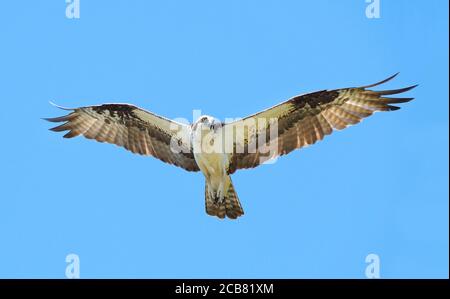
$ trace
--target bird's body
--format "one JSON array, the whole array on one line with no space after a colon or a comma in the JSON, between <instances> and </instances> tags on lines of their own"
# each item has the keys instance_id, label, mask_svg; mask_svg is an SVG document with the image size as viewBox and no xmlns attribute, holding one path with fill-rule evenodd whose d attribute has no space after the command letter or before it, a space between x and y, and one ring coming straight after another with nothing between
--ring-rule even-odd
<instances>
[{"instance_id":1,"label":"bird's body","mask_svg":"<svg viewBox=\"0 0 450 299\"><path fill-rule=\"evenodd\" d=\"M226 153L223 141L223 128L220 121L210 116L205 116L200 117L192 126L191 140L195 160L206 181L205 188L205 203L207 213L215 216L224 217L227 211L227 206L235 212L229 212L231 217L237 217L244 213L233 187L228 171L230 161L228 152ZM234 195L233 199L229 198Z\"/></svg>"},{"instance_id":2,"label":"bird's body","mask_svg":"<svg viewBox=\"0 0 450 299\"><path fill-rule=\"evenodd\" d=\"M287 101L242 119L229 123L223 123L210 116L202 116L192 124L188 125L171 120L128 104L107 104L70 109L62 108L73 112L65 116L46 119L52 122L65 122L52 131L70 131L63 137L70 138L83 134L88 139L115 144L135 153L151 156L189 171L201 171L205 178L205 195L206 211L209 215L234 219L244 214L243 210L230 177L237 169L252 168L272 159L321 140L335 130L340 130L356 123L378 111L390 111L400 109L392 104L408 102L413 98L393 98L385 96L406 92L416 86L395 90L373 91L367 89L384 83L395 77L395 75L378 83L361 87L319 91L293 97Z\"/></svg>"}]
</instances>

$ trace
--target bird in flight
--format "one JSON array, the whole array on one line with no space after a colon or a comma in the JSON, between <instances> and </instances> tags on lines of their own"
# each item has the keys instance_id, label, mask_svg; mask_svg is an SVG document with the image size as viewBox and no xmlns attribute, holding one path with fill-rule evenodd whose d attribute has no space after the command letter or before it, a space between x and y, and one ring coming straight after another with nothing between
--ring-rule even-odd
<instances>
[{"instance_id":1,"label":"bird in flight","mask_svg":"<svg viewBox=\"0 0 450 299\"><path fill-rule=\"evenodd\" d=\"M82 134L86 138L118 145L134 153L154 157L171 164L193 172L201 171L205 178L205 205L207 214L221 218L235 219L244 214L241 204L232 183L230 175L240 169L253 168L295 150L312 144L330 134L335 130L340 130L356 123L378 111L391 111L400 109L395 104L409 102L414 98L389 96L412 90L416 85L400 89L376 91L370 89L393 79L396 74L380 82L366 86L319 91L295 96L284 102L250 116L224 123L213 117L205 115L198 118L194 123L190 124L174 121L129 104L107 104L70 109L58 107L71 112L66 116L45 119L51 122L64 122L51 130L56 132L67 131L64 138L72 138Z\"/></svg>"}]
</instances>

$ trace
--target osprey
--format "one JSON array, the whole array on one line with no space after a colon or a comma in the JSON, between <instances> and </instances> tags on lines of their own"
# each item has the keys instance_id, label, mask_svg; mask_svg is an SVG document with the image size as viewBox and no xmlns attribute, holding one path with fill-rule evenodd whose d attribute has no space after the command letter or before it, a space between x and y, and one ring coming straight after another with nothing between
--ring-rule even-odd
<instances>
[{"instance_id":1,"label":"osprey","mask_svg":"<svg viewBox=\"0 0 450 299\"><path fill-rule=\"evenodd\" d=\"M206 213L213 216L235 219L244 213L230 177L238 169L253 168L268 161L297 149L310 145L330 134L335 130L341 130L360 121L378 111L392 111L400 108L393 105L410 101L414 98L387 97L408 91L418 85L392 90L375 91L368 89L384 83L394 78L396 74L380 82L360 87L326 90L295 96L284 102L265 110L244 118L224 123L210 116L202 116L192 124L186 124L165 118L129 104L107 104L70 109L58 107L72 112L68 115L45 119L51 122L65 122L51 130L56 132L69 131L63 136L68 139L82 134L87 138L118 145L136 154L151 156L189 171L201 171L205 178L205 197Z\"/></svg>"}]
</instances>

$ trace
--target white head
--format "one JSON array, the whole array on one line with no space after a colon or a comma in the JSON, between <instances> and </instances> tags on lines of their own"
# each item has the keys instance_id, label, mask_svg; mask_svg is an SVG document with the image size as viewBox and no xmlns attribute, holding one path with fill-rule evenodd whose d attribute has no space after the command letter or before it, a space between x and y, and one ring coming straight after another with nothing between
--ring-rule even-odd
<instances>
[{"instance_id":1,"label":"white head","mask_svg":"<svg viewBox=\"0 0 450 299\"><path fill-rule=\"evenodd\" d=\"M203 130L208 130L216 132L218 129L222 127L222 123L218 120L211 116L205 115L201 115L197 120L192 127L194 132L198 129Z\"/></svg>"}]
</instances>

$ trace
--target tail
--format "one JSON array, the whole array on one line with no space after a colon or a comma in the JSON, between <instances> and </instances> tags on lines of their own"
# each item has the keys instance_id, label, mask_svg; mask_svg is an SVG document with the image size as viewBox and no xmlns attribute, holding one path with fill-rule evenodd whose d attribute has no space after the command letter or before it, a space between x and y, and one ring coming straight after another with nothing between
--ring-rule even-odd
<instances>
[{"instance_id":1,"label":"tail","mask_svg":"<svg viewBox=\"0 0 450 299\"><path fill-rule=\"evenodd\" d=\"M240 216L244 214L243 210L238 197L231 181L231 177L229 187L227 193L222 202L219 202L213 198L212 199L208 190L208 185L206 182L205 191L205 195L206 213L212 216L216 216L222 219L226 216L231 219L235 219Z\"/></svg>"}]
</instances>

